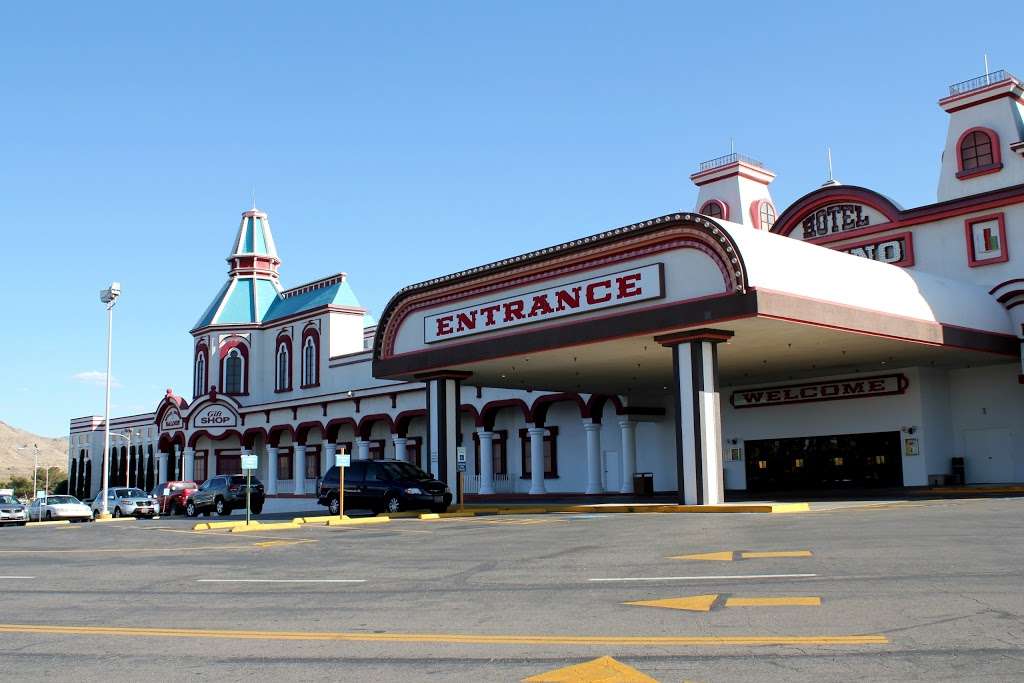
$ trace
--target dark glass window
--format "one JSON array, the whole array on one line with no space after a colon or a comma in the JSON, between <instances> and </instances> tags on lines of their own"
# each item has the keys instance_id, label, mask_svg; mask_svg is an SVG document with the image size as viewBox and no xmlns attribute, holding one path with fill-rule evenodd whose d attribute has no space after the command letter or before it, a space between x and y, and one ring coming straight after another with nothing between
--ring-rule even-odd
<instances>
[{"instance_id":1,"label":"dark glass window","mask_svg":"<svg viewBox=\"0 0 1024 683\"><path fill-rule=\"evenodd\" d=\"M239 394L243 392L242 380L243 374L243 360L240 353L237 349L231 349L225 362L225 393L232 394Z\"/></svg>"},{"instance_id":2,"label":"dark glass window","mask_svg":"<svg viewBox=\"0 0 1024 683\"><path fill-rule=\"evenodd\" d=\"M702 206L701 213L707 216L715 218L724 218L721 205L715 201L708 201Z\"/></svg>"},{"instance_id":3,"label":"dark glass window","mask_svg":"<svg viewBox=\"0 0 1024 683\"><path fill-rule=\"evenodd\" d=\"M962 170L967 171L995 164L992 139L989 135L981 131L974 131L966 136L961 143L960 151L961 151Z\"/></svg>"}]
</instances>

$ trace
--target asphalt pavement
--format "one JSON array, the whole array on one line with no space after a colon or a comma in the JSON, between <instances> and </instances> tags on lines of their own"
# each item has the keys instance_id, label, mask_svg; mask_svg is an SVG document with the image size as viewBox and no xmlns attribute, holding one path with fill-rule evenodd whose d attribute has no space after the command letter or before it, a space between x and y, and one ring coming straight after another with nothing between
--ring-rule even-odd
<instances>
[{"instance_id":1,"label":"asphalt pavement","mask_svg":"<svg viewBox=\"0 0 1024 683\"><path fill-rule=\"evenodd\" d=\"M192 521L180 518L118 523L0 529L0 671L6 680L75 679L126 676L131 680L517 681L606 656L657 681L1021 680L1024 671L1024 498L902 501L823 506L802 514L572 514L516 515L435 520L401 519L370 527L321 527L237 534L226 531L193 532ZM575 680L596 680L593 670Z\"/></svg>"}]
</instances>

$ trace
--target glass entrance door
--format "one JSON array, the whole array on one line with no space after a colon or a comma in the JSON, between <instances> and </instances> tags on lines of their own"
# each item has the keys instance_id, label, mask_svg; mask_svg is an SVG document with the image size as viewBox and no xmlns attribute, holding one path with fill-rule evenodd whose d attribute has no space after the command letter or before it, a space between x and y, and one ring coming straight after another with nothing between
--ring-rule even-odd
<instances>
[{"instance_id":1,"label":"glass entrance door","mask_svg":"<svg viewBox=\"0 0 1024 683\"><path fill-rule=\"evenodd\" d=\"M812 490L887 487L903 486L900 441L900 432L884 432L758 440L747 440L745 446L748 491Z\"/></svg>"}]
</instances>

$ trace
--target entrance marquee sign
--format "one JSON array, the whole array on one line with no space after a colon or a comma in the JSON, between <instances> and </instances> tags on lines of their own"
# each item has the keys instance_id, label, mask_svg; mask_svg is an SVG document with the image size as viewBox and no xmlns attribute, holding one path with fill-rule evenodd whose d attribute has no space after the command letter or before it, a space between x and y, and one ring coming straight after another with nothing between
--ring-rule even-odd
<instances>
[{"instance_id":1,"label":"entrance marquee sign","mask_svg":"<svg viewBox=\"0 0 1024 683\"><path fill-rule=\"evenodd\" d=\"M183 420L179 411L175 408L171 408L165 413L160 422L159 426L161 431L166 432L182 429L183 427Z\"/></svg>"},{"instance_id":2,"label":"entrance marquee sign","mask_svg":"<svg viewBox=\"0 0 1024 683\"><path fill-rule=\"evenodd\" d=\"M598 276L583 280L429 316L424 319L424 342L429 344L456 338L615 307L636 302L664 297L663 264L657 263L628 270Z\"/></svg>"},{"instance_id":3,"label":"entrance marquee sign","mask_svg":"<svg viewBox=\"0 0 1024 683\"><path fill-rule=\"evenodd\" d=\"M906 232L895 235L889 235L842 247L843 251L850 254L898 266L907 267L914 265L914 257L912 233Z\"/></svg>"},{"instance_id":4,"label":"entrance marquee sign","mask_svg":"<svg viewBox=\"0 0 1024 683\"><path fill-rule=\"evenodd\" d=\"M817 209L801 221L803 239L812 239L828 235L863 228L871 225L874 220L876 224L888 222L885 217L869 207L858 203L836 203Z\"/></svg>"},{"instance_id":5,"label":"entrance marquee sign","mask_svg":"<svg viewBox=\"0 0 1024 683\"><path fill-rule=\"evenodd\" d=\"M734 408L750 408L800 403L873 397L903 394L909 385L908 379L902 374L886 375L771 387L737 390L732 393L730 401Z\"/></svg>"},{"instance_id":6,"label":"entrance marquee sign","mask_svg":"<svg viewBox=\"0 0 1024 683\"><path fill-rule=\"evenodd\" d=\"M231 428L238 426L238 415L232 408L224 404L218 403L213 403L205 406L191 417L192 426L197 428L208 429Z\"/></svg>"}]
</instances>

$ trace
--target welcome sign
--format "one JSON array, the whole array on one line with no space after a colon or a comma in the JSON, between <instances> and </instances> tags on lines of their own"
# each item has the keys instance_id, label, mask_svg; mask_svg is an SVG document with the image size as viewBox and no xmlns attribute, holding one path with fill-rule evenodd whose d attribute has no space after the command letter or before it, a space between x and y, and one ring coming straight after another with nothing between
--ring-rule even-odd
<instances>
[{"instance_id":1,"label":"welcome sign","mask_svg":"<svg viewBox=\"0 0 1024 683\"><path fill-rule=\"evenodd\" d=\"M424 319L424 342L429 344L461 337L570 316L663 297L663 264L657 263L575 282L429 316Z\"/></svg>"},{"instance_id":2,"label":"welcome sign","mask_svg":"<svg viewBox=\"0 0 1024 683\"><path fill-rule=\"evenodd\" d=\"M878 376L835 380L831 381L739 390L734 391L729 399L735 408L748 408L811 402L874 397L905 393L909 383L903 373Z\"/></svg>"}]
</instances>

